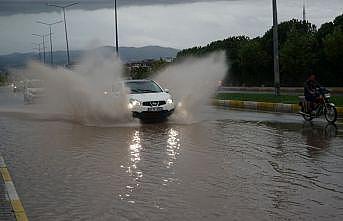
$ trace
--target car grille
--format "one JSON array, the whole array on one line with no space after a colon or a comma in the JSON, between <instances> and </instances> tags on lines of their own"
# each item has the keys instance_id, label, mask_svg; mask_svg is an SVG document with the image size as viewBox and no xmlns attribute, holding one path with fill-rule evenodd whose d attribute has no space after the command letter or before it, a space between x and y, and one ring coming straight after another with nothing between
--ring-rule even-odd
<instances>
[{"instance_id":1,"label":"car grille","mask_svg":"<svg viewBox=\"0 0 343 221\"><path fill-rule=\"evenodd\" d=\"M144 107L145 106L150 106L148 107L153 106L161 106L166 104L166 101L150 101L148 102L144 102L142 103Z\"/></svg>"}]
</instances>

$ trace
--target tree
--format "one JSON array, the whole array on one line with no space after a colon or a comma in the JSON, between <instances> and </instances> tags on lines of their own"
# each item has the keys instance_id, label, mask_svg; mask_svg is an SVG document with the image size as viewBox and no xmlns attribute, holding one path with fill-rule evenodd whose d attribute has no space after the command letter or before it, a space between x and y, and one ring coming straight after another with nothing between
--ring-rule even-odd
<instances>
[{"instance_id":1,"label":"tree","mask_svg":"<svg viewBox=\"0 0 343 221\"><path fill-rule=\"evenodd\" d=\"M287 41L289 33L295 31L304 34L312 34L316 33L316 26L308 22L300 21L295 19L291 19L293 20L283 22L278 25L279 49L280 48L282 48L286 41ZM271 27L264 35L261 39L263 44L265 48L270 54L272 57L273 53L273 30Z\"/></svg>"},{"instance_id":2,"label":"tree","mask_svg":"<svg viewBox=\"0 0 343 221\"><path fill-rule=\"evenodd\" d=\"M9 73L6 71L0 71L0 86L5 84L8 80Z\"/></svg>"},{"instance_id":3,"label":"tree","mask_svg":"<svg viewBox=\"0 0 343 221\"><path fill-rule=\"evenodd\" d=\"M302 85L307 76L310 71L314 69L315 64L317 60L317 55L316 51L318 47L317 46L317 42L314 34L310 33L305 34L296 30L292 30L288 35L287 39L280 51L280 69L281 81L282 85L289 86L298 86Z\"/></svg>"},{"instance_id":4,"label":"tree","mask_svg":"<svg viewBox=\"0 0 343 221\"><path fill-rule=\"evenodd\" d=\"M339 84L341 87L343 83L343 29L336 27L334 32L332 34L328 34L325 38L323 42L324 44L324 51L325 57L328 63L328 71L326 76L322 76L323 79L326 79L327 82L333 85L334 84Z\"/></svg>"},{"instance_id":5,"label":"tree","mask_svg":"<svg viewBox=\"0 0 343 221\"><path fill-rule=\"evenodd\" d=\"M301 86L310 71L314 71L319 77L322 83L328 86L340 86L343 84L342 80L343 60L343 44L342 40L343 26L343 14L334 19L334 21L323 24L317 32L316 26L306 21L300 21L295 19L278 24L279 36L280 60L280 65L281 85L286 86ZM195 47L180 51L177 55L177 59L182 59L188 56L204 56L212 52L220 50L225 50L227 57L227 63L230 67L223 83L227 85L252 85L256 86L273 84L273 33L271 28L260 38L251 39L244 36L232 37L222 40L213 42L203 47Z\"/></svg>"},{"instance_id":6,"label":"tree","mask_svg":"<svg viewBox=\"0 0 343 221\"><path fill-rule=\"evenodd\" d=\"M320 41L325 38L328 34L331 34L334 30L334 23L332 22L327 22L329 23L325 23L319 28L317 33L316 34L318 40Z\"/></svg>"},{"instance_id":7,"label":"tree","mask_svg":"<svg viewBox=\"0 0 343 221\"><path fill-rule=\"evenodd\" d=\"M259 37L250 41L245 44L240 48L238 53L239 61L239 67L241 71L240 81L239 84L244 84L250 86L259 85L273 85L272 80L273 80L271 68L269 65L271 63L270 58L267 53L262 47Z\"/></svg>"},{"instance_id":8,"label":"tree","mask_svg":"<svg viewBox=\"0 0 343 221\"><path fill-rule=\"evenodd\" d=\"M339 28L342 29L343 27L343 14L335 18L333 22L335 27L335 28Z\"/></svg>"}]
</instances>

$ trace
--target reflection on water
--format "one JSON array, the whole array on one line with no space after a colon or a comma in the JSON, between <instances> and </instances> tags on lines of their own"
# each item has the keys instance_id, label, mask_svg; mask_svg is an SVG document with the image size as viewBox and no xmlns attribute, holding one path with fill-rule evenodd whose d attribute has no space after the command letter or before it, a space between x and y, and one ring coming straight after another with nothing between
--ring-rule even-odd
<instances>
[{"instance_id":1,"label":"reflection on water","mask_svg":"<svg viewBox=\"0 0 343 221\"><path fill-rule=\"evenodd\" d=\"M142 148L141 141L140 132L137 130L135 130L131 137L130 143L129 146L129 160L127 168L126 166L126 171L130 177L132 177L129 184L126 187L126 189L125 194L120 194L119 196L121 200L127 200L127 202L131 203L135 203L135 201L130 199L131 194L138 188L140 187L140 180L143 176L143 172L141 171L137 165L141 160L141 152ZM123 164L120 168L124 168Z\"/></svg>"},{"instance_id":2,"label":"reflection on water","mask_svg":"<svg viewBox=\"0 0 343 221\"><path fill-rule=\"evenodd\" d=\"M180 145L179 132L175 128L163 128L163 130L159 133L154 133L154 131L141 129L142 130L135 130L131 133L128 151L128 162L126 166L122 165L120 167L127 170L125 171L130 178L125 188L124 193L119 194L119 198L129 203L136 203L135 198L135 192L144 189L142 182L144 174L144 170L141 165L143 165L150 167L164 168L166 169L161 169L161 173L155 178L159 179L162 186L166 186L171 183L177 179L172 175L174 173L167 170L172 170L172 168L175 164L178 157L180 153ZM165 139L158 143L165 152L159 153L156 157L161 159L156 161L150 158L145 158L142 156L144 153L144 149L151 148L151 146L147 145L146 142L156 135L159 135ZM155 201L153 206L162 209L159 205L159 203ZM142 143L145 143L144 147Z\"/></svg>"},{"instance_id":3,"label":"reflection on water","mask_svg":"<svg viewBox=\"0 0 343 221\"><path fill-rule=\"evenodd\" d=\"M171 168L169 167L173 166L174 162L179 154L180 154L179 152L181 144L180 143L180 139L178 138L179 134L180 133L176 130L172 128L168 131L167 150L168 159L165 163L167 168Z\"/></svg>"},{"instance_id":4,"label":"reflection on water","mask_svg":"<svg viewBox=\"0 0 343 221\"><path fill-rule=\"evenodd\" d=\"M319 125L319 126L315 125L312 123L305 122L303 126L302 133L306 140L306 143L308 147L309 151L318 151L323 150L329 147L330 145L330 140L335 137L336 137L337 133L337 126L334 124Z\"/></svg>"},{"instance_id":5,"label":"reflection on water","mask_svg":"<svg viewBox=\"0 0 343 221\"><path fill-rule=\"evenodd\" d=\"M170 128L168 131L168 135L166 149L167 159L163 162L167 169L173 169L171 168L175 165L178 155L179 157L180 151L180 146L181 146L179 137L179 133L176 129ZM177 180L174 176L171 176L167 177L162 177L162 185L166 186L169 183L171 183Z\"/></svg>"}]
</instances>

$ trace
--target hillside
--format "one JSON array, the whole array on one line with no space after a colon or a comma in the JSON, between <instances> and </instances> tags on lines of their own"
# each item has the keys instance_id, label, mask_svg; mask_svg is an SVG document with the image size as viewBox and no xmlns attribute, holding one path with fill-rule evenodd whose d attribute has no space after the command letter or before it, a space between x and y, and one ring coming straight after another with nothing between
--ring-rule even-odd
<instances>
[{"instance_id":1,"label":"hillside","mask_svg":"<svg viewBox=\"0 0 343 221\"><path fill-rule=\"evenodd\" d=\"M147 46L145 47L120 47L119 50L120 57L124 63L125 62L148 59L156 59L168 57L176 57L177 52L179 51L178 49L170 48L155 46ZM23 67L29 60L38 58L38 54L32 52L30 53L16 53L5 55L0 55L0 70L10 68L14 68ZM91 50L86 51L76 50L70 52L72 62L78 61L84 53L91 51L96 51L106 55L111 56L115 52L115 48L110 46L98 48ZM66 64L66 51L55 51L53 54L54 62L55 64L62 65ZM46 58L47 64L50 60L50 53L48 50L46 53Z\"/></svg>"}]
</instances>

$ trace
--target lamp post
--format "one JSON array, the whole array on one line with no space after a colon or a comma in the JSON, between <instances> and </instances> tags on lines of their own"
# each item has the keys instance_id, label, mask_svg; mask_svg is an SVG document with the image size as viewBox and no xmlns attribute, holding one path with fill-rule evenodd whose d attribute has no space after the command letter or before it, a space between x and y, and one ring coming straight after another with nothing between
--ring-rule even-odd
<instances>
[{"instance_id":1,"label":"lamp post","mask_svg":"<svg viewBox=\"0 0 343 221\"><path fill-rule=\"evenodd\" d=\"M48 4L46 5L56 7L62 9L63 13L64 24L65 28L66 47L67 51L67 63L68 67L70 64L70 60L69 45L68 41L67 26L66 22L65 9L74 5L79 4L79 2L75 2L70 4L60 6L62 5L50 4Z\"/></svg>"},{"instance_id":2,"label":"lamp post","mask_svg":"<svg viewBox=\"0 0 343 221\"><path fill-rule=\"evenodd\" d=\"M46 61L45 46L45 37L49 35L50 34L41 34L43 35L39 34L32 34L32 36L42 37L40 38L42 38L43 50L43 61L44 65Z\"/></svg>"},{"instance_id":3,"label":"lamp post","mask_svg":"<svg viewBox=\"0 0 343 221\"><path fill-rule=\"evenodd\" d=\"M276 0L272 0L273 10L273 44L274 62L274 81L275 91L275 95L278 96L280 95L280 81L279 62L279 57L278 38L278 27L277 8L277 4Z\"/></svg>"},{"instance_id":4,"label":"lamp post","mask_svg":"<svg viewBox=\"0 0 343 221\"><path fill-rule=\"evenodd\" d=\"M64 21L59 21L52 23L46 23L41 21L37 21L37 23L38 23L49 26L50 43L50 62L52 66L53 62L53 51L52 36L52 26L56 24L58 24Z\"/></svg>"},{"instance_id":5,"label":"lamp post","mask_svg":"<svg viewBox=\"0 0 343 221\"><path fill-rule=\"evenodd\" d=\"M114 9L115 25L115 33L116 39L115 38L116 49L116 53L118 57L119 55L119 46L118 31L118 23L117 8L117 0L114 0Z\"/></svg>"}]
</instances>

